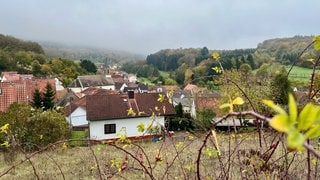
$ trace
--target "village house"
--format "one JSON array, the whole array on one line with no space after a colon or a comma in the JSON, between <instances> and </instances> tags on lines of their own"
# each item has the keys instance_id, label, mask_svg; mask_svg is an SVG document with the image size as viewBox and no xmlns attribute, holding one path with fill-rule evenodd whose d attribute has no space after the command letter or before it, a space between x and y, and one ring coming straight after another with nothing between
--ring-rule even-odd
<instances>
[{"instance_id":1,"label":"village house","mask_svg":"<svg viewBox=\"0 0 320 180\"><path fill-rule=\"evenodd\" d=\"M78 93L90 87L94 87L111 90L115 90L115 84L112 78L111 79L111 75L88 75L84 76L79 76L67 87L69 88L76 93Z\"/></svg>"},{"instance_id":2,"label":"village house","mask_svg":"<svg viewBox=\"0 0 320 180\"><path fill-rule=\"evenodd\" d=\"M40 90L40 92L46 91L45 90L47 83L51 84L51 85L54 91L55 89L55 80L53 79L37 79L32 76L34 75L26 74L19 74L16 72L2 72L0 78L1 78L0 85L0 112L2 112L6 111L9 106L13 103L15 102L20 103L28 103L32 101L33 97L33 93L36 88Z\"/></svg>"},{"instance_id":3,"label":"village house","mask_svg":"<svg viewBox=\"0 0 320 180\"><path fill-rule=\"evenodd\" d=\"M219 93L215 92L206 92L202 93L196 93L194 97L194 101L193 101L190 113L192 118L196 119L196 115L198 111L201 111L206 109L211 110L214 112L218 112L218 104L219 100L221 97Z\"/></svg>"},{"instance_id":4,"label":"village house","mask_svg":"<svg viewBox=\"0 0 320 180\"><path fill-rule=\"evenodd\" d=\"M60 105L66 108L64 108L64 114L65 112L67 122L71 125L74 130L81 130L88 129L88 125L86 109L86 96L95 94L100 95L104 95L113 94L117 93L115 91L98 88L89 87L91 88L86 89L79 94L82 94L82 97L74 97L75 94L71 91L63 98L60 100L62 104Z\"/></svg>"},{"instance_id":5,"label":"village house","mask_svg":"<svg viewBox=\"0 0 320 180\"><path fill-rule=\"evenodd\" d=\"M146 128L151 125L154 128L160 130L164 128L165 124L165 119L169 116L174 115L175 111L173 107L169 102L167 98L162 102L158 102L159 93L147 93L139 94L129 90L128 94L119 94L101 95L95 94L86 96L86 101L87 119L89 123L89 133L90 139L100 140L113 139L119 138L119 134L125 135L129 138L145 137L150 136L153 132L139 132L137 128L138 124L143 124Z\"/></svg>"}]
</instances>

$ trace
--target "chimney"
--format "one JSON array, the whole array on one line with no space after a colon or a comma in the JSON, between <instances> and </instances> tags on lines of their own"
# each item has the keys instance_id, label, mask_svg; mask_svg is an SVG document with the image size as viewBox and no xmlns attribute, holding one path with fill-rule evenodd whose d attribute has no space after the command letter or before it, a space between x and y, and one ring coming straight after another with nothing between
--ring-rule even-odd
<instances>
[{"instance_id":1,"label":"chimney","mask_svg":"<svg viewBox=\"0 0 320 180\"><path fill-rule=\"evenodd\" d=\"M134 99L134 91L128 91L128 98L130 99Z\"/></svg>"}]
</instances>

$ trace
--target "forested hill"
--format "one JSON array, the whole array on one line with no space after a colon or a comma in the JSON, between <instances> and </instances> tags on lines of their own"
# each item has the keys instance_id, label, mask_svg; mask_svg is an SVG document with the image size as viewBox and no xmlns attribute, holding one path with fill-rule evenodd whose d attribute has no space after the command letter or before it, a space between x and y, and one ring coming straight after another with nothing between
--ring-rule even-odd
<instances>
[{"instance_id":1,"label":"forested hill","mask_svg":"<svg viewBox=\"0 0 320 180\"><path fill-rule=\"evenodd\" d=\"M105 61L108 61L108 63L112 63L126 61L130 61L141 60L145 58L144 56L124 51L112 50L95 48L80 46L71 46L59 43L47 42L40 42L44 50L47 57L52 58L58 58L56 57L77 60L86 59L96 63L105 63Z\"/></svg>"},{"instance_id":2,"label":"forested hill","mask_svg":"<svg viewBox=\"0 0 320 180\"><path fill-rule=\"evenodd\" d=\"M313 36L293 36L295 37L287 38L278 38L266 40L261 43L259 43L257 47L257 51L262 52L268 53L270 56L274 56L275 57L281 55L279 54L288 53L299 53L306 47L307 47L310 42L312 42L312 40Z\"/></svg>"},{"instance_id":3,"label":"forested hill","mask_svg":"<svg viewBox=\"0 0 320 180\"><path fill-rule=\"evenodd\" d=\"M26 51L30 51L39 54L44 54L44 50L42 48L38 43L30 41L24 41L11 36L6 36L2 34L0 34L0 49L9 52Z\"/></svg>"},{"instance_id":4,"label":"forested hill","mask_svg":"<svg viewBox=\"0 0 320 180\"><path fill-rule=\"evenodd\" d=\"M147 64L155 66L157 69L165 71L171 71L176 69L183 64L186 64L190 67L194 67L198 65L203 61L208 59L212 52L218 52L220 55L225 67L228 69L234 68L238 69L242 63L246 63L250 65L253 70L259 67L264 63L278 62L278 63L287 65L292 63L296 59L300 52L312 42L312 36L296 36L289 38L281 38L266 40L261 43L259 43L255 49L247 49L225 50L210 50L206 47L200 48L178 49L171 49L161 50L153 54L148 55L146 59ZM312 53L314 47L311 47L305 54ZM308 66L305 64L301 63L297 65Z\"/></svg>"}]
</instances>

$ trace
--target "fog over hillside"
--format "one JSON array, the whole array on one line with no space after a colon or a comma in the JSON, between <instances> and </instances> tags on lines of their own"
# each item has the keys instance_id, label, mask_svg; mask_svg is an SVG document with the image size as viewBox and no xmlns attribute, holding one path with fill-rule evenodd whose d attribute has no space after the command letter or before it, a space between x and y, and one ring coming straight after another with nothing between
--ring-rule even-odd
<instances>
[{"instance_id":1,"label":"fog over hillside","mask_svg":"<svg viewBox=\"0 0 320 180\"><path fill-rule=\"evenodd\" d=\"M226 49L255 48L258 43L266 39L288 37L299 35L315 35L319 34L318 20L320 1L316 0L301 1L297 0L286 0L282 1L272 0L266 1L262 0L248 1L233 0L197 1L193 0L157 1L144 0L138 1L119 0L115 1L66 1L58 0L52 1L30 0L26 1L18 0L2 1L0 8L0 34L10 35L22 39L36 41L50 41L68 44L103 48L101 49L121 50L146 55L153 53L161 49L172 48L200 48L205 46L211 49Z\"/></svg>"}]
</instances>

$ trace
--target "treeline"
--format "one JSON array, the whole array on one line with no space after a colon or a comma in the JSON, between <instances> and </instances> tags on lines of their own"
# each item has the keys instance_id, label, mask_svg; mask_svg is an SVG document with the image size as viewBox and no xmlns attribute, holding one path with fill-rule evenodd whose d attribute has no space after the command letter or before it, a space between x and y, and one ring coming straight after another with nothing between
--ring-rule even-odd
<instances>
[{"instance_id":1,"label":"treeline","mask_svg":"<svg viewBox=\"0 0 320 180\"><path fill-rule=\"evenodd\" d=\"M161 82L168 85L177 84L182 85L190 82L204 84L212 86L212 82L207 82L212 80L213 75L218 74L211 68L218 66L218 63L211 58L211 54L214 52L219 52L221 55L221 62L226 69L239 69L241 65L245 63L249 65L251 69L255 69L257 66L254 61L253 53L255 52L255 49L247 49L216 51L211 51L206 47L195 49L196 48L181 49L170 49L162 50L156 53L147 56L146 61L132 62L125 63L122 67L122 71L123 70L130 73L135 73L140 77L144 77L148 78L155 83L160 81ZM165 71L169 73L169 77L162 77L158 71Z\"/></svg>"},{"instance_id":2,"label":"treeline","mask_svg":"<svg viewBox=\"0 0 320 180\"><path fill-rule=\"evenodd\" d=\"M296 61L299 55L313 40L313 36L295 36L290 38L278 38L266 40L259 44L258 45L255 54L256 59L259 65L261 65L264 63L276 62L285 65L289 65ZM314 50L312 45L304 54L301 58L296 65L301 67L312 68L312 63L305 60L317 56L318 52Z\"/></svg>"},{"instance_id":3,"label":"treeline","mask_svg":"<svg viewBox=\"0 0 320 180\"><path fill-rule=\"evenodd\" d=\"M144 59L145 58L141 55L135 54L129 52L103 49L94 48L86 47L74 47L62 44L49 42L40 42L40 43L43 48L45 53L48 58L61 58L70 59L78 61L82 59L86 59L91 61L92 62L100 64L104 64L106 66L112 66L119 63L124 62L131 61L135 61Z\"/></svg>"},{"instance_id":4,"label":"treeline","mask_svg":"<svg viewBox=\"0 0 320 180\"><path fill-rule=\"evenodd\" d=\"M190 82L202 84L211 84L212 76L217 73L211 69L219 65L211 57L212 52L218 52L220 55L220 61L225 70L245 68L249 70L256 70L264 64L274 64L289 65L296 61L299 55L312 41L313 36L296 36L291 38L286 38L270 39L258 44L257 48L229 50L210 50L206 47L201 48L175 49L165 49L147 56L146 61L133 63L134 62L127 63L123 65L122 69L131 73L135 73L139 76L148 78L154 81L160 81L165 82L167 78L169 78L168 82L176 84L182 85ZM313 64L306 60L312 57L316 57L316 52L312 47L306 51L296 65L303 67L311 67ZM156 70L169 72L169 77L153 78L159 74Z\"/></svg>"},{"instance_id":5,"label":"treeline","mask_svg":"<svg viewBox=\"0 0 320 180\"><path fill-rule=\"evenodd\" d=\"M0 49L11 52L25 51L29 51L33 52L37 54L44 54L44 50L42 48L38 43L30 41L23 41L14 37L10 36L7 36L0 34Z\"/></svg>"},{"instance_id":6,"label":"treeline","mask_svg":"<svg viewBox=\"0 0 320 180\"><path fill-rule=\"evenodd\" d=\"M42 48L39 44L35 42L23 41L13 37L9 36L5 36L0 34L0 72L7 71L16 71L21 74L32 74L37 77L49 77L51 76L60 78L62 81L64 86L66 86L75 78L79 75L85 74L96 73L97 69L95 65L91 61L84 59L79 62L64 58L48 58L46 57Z\"/></svg>"}]
</instances>

